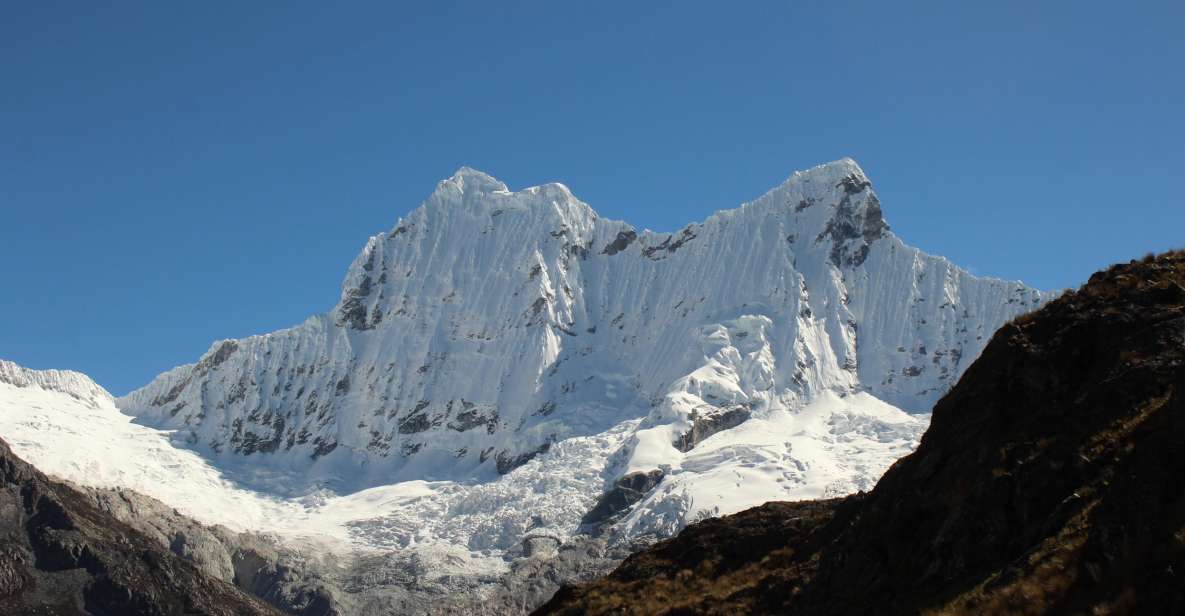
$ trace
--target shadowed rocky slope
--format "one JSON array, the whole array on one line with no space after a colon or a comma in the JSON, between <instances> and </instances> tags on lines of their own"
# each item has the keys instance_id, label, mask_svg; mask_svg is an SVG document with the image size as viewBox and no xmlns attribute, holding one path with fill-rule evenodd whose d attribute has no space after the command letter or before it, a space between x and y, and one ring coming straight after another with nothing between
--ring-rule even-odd
<instances>
[{"instance_id":1,"label":"shadowed rocky slope","mask_svg":"<svg viewBox=\"0 0 1185 616\"><path fill-rule=\"evenodd\" d=\"M916 452L895 464L870 493L829 501L774 503L690 527L680 535L630 558L611 575L587 586L562 589L538 614L656 613L687 614L1016 613L1185 613L1185 421L1185 253L1179 252L1117 266L1094 275L1082 288L1002 327L954 389L935 406L932 424Z\"/></svg>"},{"instance_id":2,"label":"shadowed rocky slope","mask_svg":"<svg viewBox=\"0 0 1185 616\"><path fill-rule=\"evenodd\" d=\"M154 499L131 490L79 488L100 510L129 525L160 546L194 565L203 574L229 583L287 613L299 616L339 616L343 610L340 592L326 574L340 565L338 559L331 556L312 558L286 546L277 539L254 533L236 533L225 527L205 525Z\"/></svg>"},{"instance_id":3,"label":"shadowed rocky slope","mask_svg":"<svg viewBox=\"0 0 1185 616\"><path fill-rule=\"evenodd\" d=\"M146 615L196 614L223 615L268 615L280 612L224 582L207 576L142 533L97 508L91 498L73 488L54 481L13 455L6 442L0 440L0 614L71 615L75 614Z\"/></svg>"}]
</instances>

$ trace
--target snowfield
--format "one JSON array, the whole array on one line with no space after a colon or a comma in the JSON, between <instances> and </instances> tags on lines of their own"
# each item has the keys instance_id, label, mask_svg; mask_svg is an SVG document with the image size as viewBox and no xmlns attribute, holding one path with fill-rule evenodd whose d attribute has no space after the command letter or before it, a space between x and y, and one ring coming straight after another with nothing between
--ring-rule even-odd
<instances>
[{"instance_id":1,"label":"snowfield","mask_svg":"<svg viewBox=\"0 0 1185 616\"><path fill-rule=\"evenodd\" d=\"M655 490L645 498L621 524L624 534L652 533L659 536L671 536L690 520L731 514L773 500L803 500L835 497L870 489L893 462L914 449L928 424L929 415L910 415L867 394L857 394L843 398L828 391L799 411L778 410L765 417L755 417L735 428L709 437L682 459L671 463L673 470Z\"/></svg>"}]
</instances>

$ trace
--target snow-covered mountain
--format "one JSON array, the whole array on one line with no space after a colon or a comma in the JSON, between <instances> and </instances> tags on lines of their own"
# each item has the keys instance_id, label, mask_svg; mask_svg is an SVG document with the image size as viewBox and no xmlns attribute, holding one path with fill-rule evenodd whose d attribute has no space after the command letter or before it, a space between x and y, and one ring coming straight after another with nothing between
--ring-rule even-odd
<instances>
[{"instance_id":1,"label":"snow-covered mountain","mask_svg":"<svg viewBox=\"0 0 1185 616\"><path fill-rule=\"evenodd\" d=\"M607 486L629 473L675 476L712 432L801 407L825 394L846 398L858 394L913 412L925 412L979 352L990 334L1005 321L1040 304L1045 296L1019 283L973 277L945 260L908 247L890 231L868 179L854 161L845 159L798 173L757 200L670 233L639 232L624 222L603 219L559 183L513 191L487 174L463 167L390 231L372 237L346 274L340 301L331 312L277 333L216 343L197 363L176 368L116 403L150 425L179 430L184 442L227 467L265 469L345 491L404 480L488 480L517 467L568 438L600 434L625 421L640 419L606 471ZM902 413L895 421L908 426L912 419Z\"/></svg>"},{"instance_id":2,"label":"snow-covered mountain","mask_svg":"<svg viewBox=\"0 0 1185 616\"><path fill-rule=\"evenodd\" d=\"M845 159L798 173L752 202L667 234L641 230L599 216L559 183L513 191L482 172L462 168L390 231L371 238L346 275L340 302L328 313L276 333L217 342L198 362L167 371L145 387L117 400L77 372L31 371L0 361L0 433L18 453L47 472L91 486L133 488L207 523L270 533L335 553L361 555L357 570L339 580L368 611L413 612L444 597L546 597L557 582L596 574L641 538L669 535L697 518L730 513L770 500L833 496L870 488L889 465L917 445L932 403L953 384L999 325L1052 297L1018 283L978 277L906 245L890 231L870 183L855 162Z\"/></svg>"}]
</instances>

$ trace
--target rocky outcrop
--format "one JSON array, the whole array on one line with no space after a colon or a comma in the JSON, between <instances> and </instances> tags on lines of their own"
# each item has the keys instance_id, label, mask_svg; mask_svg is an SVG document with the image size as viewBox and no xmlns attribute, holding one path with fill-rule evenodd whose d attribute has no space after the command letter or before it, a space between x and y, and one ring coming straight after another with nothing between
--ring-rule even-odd
<instances>
[{"instance_id":1,"label":"rocky outcrop","mask_svg":"<svg viewBox=\"0 0 1185 616\"><path fill-rule=\"evenodd\" d=\"M611 256L623 251L634 241L637 239L637 233L631 229L618 232L614 240L605 246L601 252L602 254Z\"/></svg>"},{"instance_id":2,"label":"rocky outcrop","mask_svg":"<svg viewBox=\"0 0 1185 616\"><path fill-rule=\"evenodd\" d=\"M691 526L679 536L631 557L609 577L587 586L564 588L538 614L721 614L750 613L839 614L1120 614L1185 612L1185 535L1185 492L1179 479L1185 472L1185 253L1178 252L1115 266L1037 312L1002 327L952 391L936 404L931 426L916 451L893 466L871 492L831 501L776 503Z\"/></svg>"},{"instance_id":3,"label":"rocky outcrop","mask_svg":"<svg viewBox=\"0 0 1185 616\"><path fill-rule=\"evenodd\" d=\"M523 541L523 556L529 558L547 558L554 557L559 547L562 543L562 540L552 535L544 534L528 534Z\"/></svg>"},{"instance_id":4,"label":"rocky outcrop","mask_svg":"<svg viewBox=\"0 0 1185 616\"><path fill-rule=\"evenodd\" d=\"M612 487L603 494L595 505L582 519L582 526L587 528L595 534L603 526L613 521L644 497L649 492L662 480L664 473L661 469L647 472L637 472L625 475L617 479Z\"/></svg>"},{"instance_id":5,"label":"rocky outcrop","mask_svg":"<svg viewBox=\"0 0 1185 616\"><path fill-rule=\"evenodd\" d=\"M14 455L4 441L0 441L0 614L94 614L155 615L159 614L264 615L281 613L226 582L206 574L144 534L97 507L89 497L71 487L53 481Z\"/></svg>"},{"instance_id":6,"label":"rocky outcrop","mask_svg":"<svg viewBox=\"0 0 1185 616\"><path fill-rule=\"evenodd\" d=\"M550 448L550 443L544 443L533 451L516 454L506 450L498 452L495 457L496 461L496 468L499 474L506 474L530 461L539 455L547 452Z\"/></svg>"},{"instance_id":7,"label":"rocky outcrop","mask_svg":"<svg viewBox=\"0 0 1185 616\"><path fill-rule=\"evenodd\" d=\"M250 533L236 533L224 527L201 524L159 501L132 491L83 488L82 492L102 511L139 531L162 547L191 563L206 575L235 585L242 590L263 600L286 613L302 616L336 616L342 613L341 594L323 572L334 569L335 561L311 563L307 557L275 540Z\"/></svg>"},{"instance_id":8,"label":"rocky outcrop","mask_svg":"<svg viewBox=\"0 0 1185 616\"><path fill-rule=\"evenodd\" d=\"M736 427L751 417L752 411L745 405L738 405L734 407L720 410L718 412L701 414L697 411L692 412L690 418L692 425L691 429L680 435L674 444L676 448L683 452L689 451L702 441L716 433Z\"/></svg>"},{"instance_id":9,"label":"rocky outcrop","mask_svg":"<svg viewBox=\"0 0 1185 616\"><path fill-rule=\"evenodd\" d=\"M871 183L858 174L851 174L843 178L837 185L844 193L833 216L815 241L822 242L829 239L831 247L830 260L837 267L857 267L863 264L874 242L887 234L890 229L884 219L878 198L871 191Z\"/></svg>"}]
</instances>

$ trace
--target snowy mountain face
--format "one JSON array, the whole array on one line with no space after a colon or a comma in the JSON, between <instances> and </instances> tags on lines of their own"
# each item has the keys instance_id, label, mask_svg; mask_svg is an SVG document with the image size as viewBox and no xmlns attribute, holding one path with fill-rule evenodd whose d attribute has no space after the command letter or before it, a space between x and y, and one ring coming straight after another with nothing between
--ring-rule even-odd
<instances>
[{"instance_id":1,"label":"snowy mountain face","mask_svg":"<svg viewBox=\"0 0 1185 616\"><path fill-rule=\"evenodd\" d=\"M665 500L643 504L630 522L650 530L674 530L692 517L731 509L728 490L708 505L711 492L726 485L760 493L761 500L812 491L842 493L871 485L883 468L912 447L926 420L903 412L923 413L951 386L998 326L1048 299L1019 283L974 277L944 260L907 246L890 231L869 181L848 158L798 173L757 200L670 233L640 232L623 222L601 218L560 183L512 191L491 176L464 167L390 231L371 238L346 275L340 301L331 312L277 333L216 343L197 363L174 369L116 403L148 425L177 430L179 439L225 468L250 469L258 487L280 472L286 490L305 491L318 484L346 492L406 480L490 481L573 438L627 433L603 463L597 492L619 488ZM854 461L841 451L844 441L859 437L878 447L852 447L876 462ZM827 409L814 433L797 413L810 408ZM739 459L749 460L726 478L711 475ZM754 443L734 443L728 434L751 434ZM622 512L610 503L599 509L606 519ZM705 493L688 483L721 484ZM811 442L793 444L794 433Z\"/></svg>"},{"instance_id":2,"label":"snowy mountain face","mask_svg":"<svg viewBox=\"0 0 1185 616\"><path fill-rule=\"evenodd\" d=\"M69 372L28 370L0 361L0 435L38 468L82 484L138 490L203 522L275 535L313 552L341 554L356 565L328 568L363 612L426 613L448 601L541 602L560 584L602 573L640 541L665 536L702 517L732 513L767 501L821 498L870 489L886 468L917 445L933 402L953 384L999 325L1053 297L1016 283L977 277L902 243L889 229L870 183L856 163L846 159L801 172L754 201L667 234L640 230L602 218L559 183L514 192L486 174L463 168L390 231L371 238L348 271L339 303L330 312L278 333L216 343L195 363L170 370L142 389L115 400L85 376Z\"/></svg>"},{"instance_id":3,"label":"snowy mountain face","mask_svg":"<svg viewBox=\"0 0 1185 616\"><path fill-rule=\"evenodd\" d=\"M65 370L34 370L23 367L13 362L0 359L0 383L15 388L57 392L68 396L87 407L96 408L103 406L111 406L113 399L111 395L89 377L81 373Z\"/></svg>"}]
</instances>

